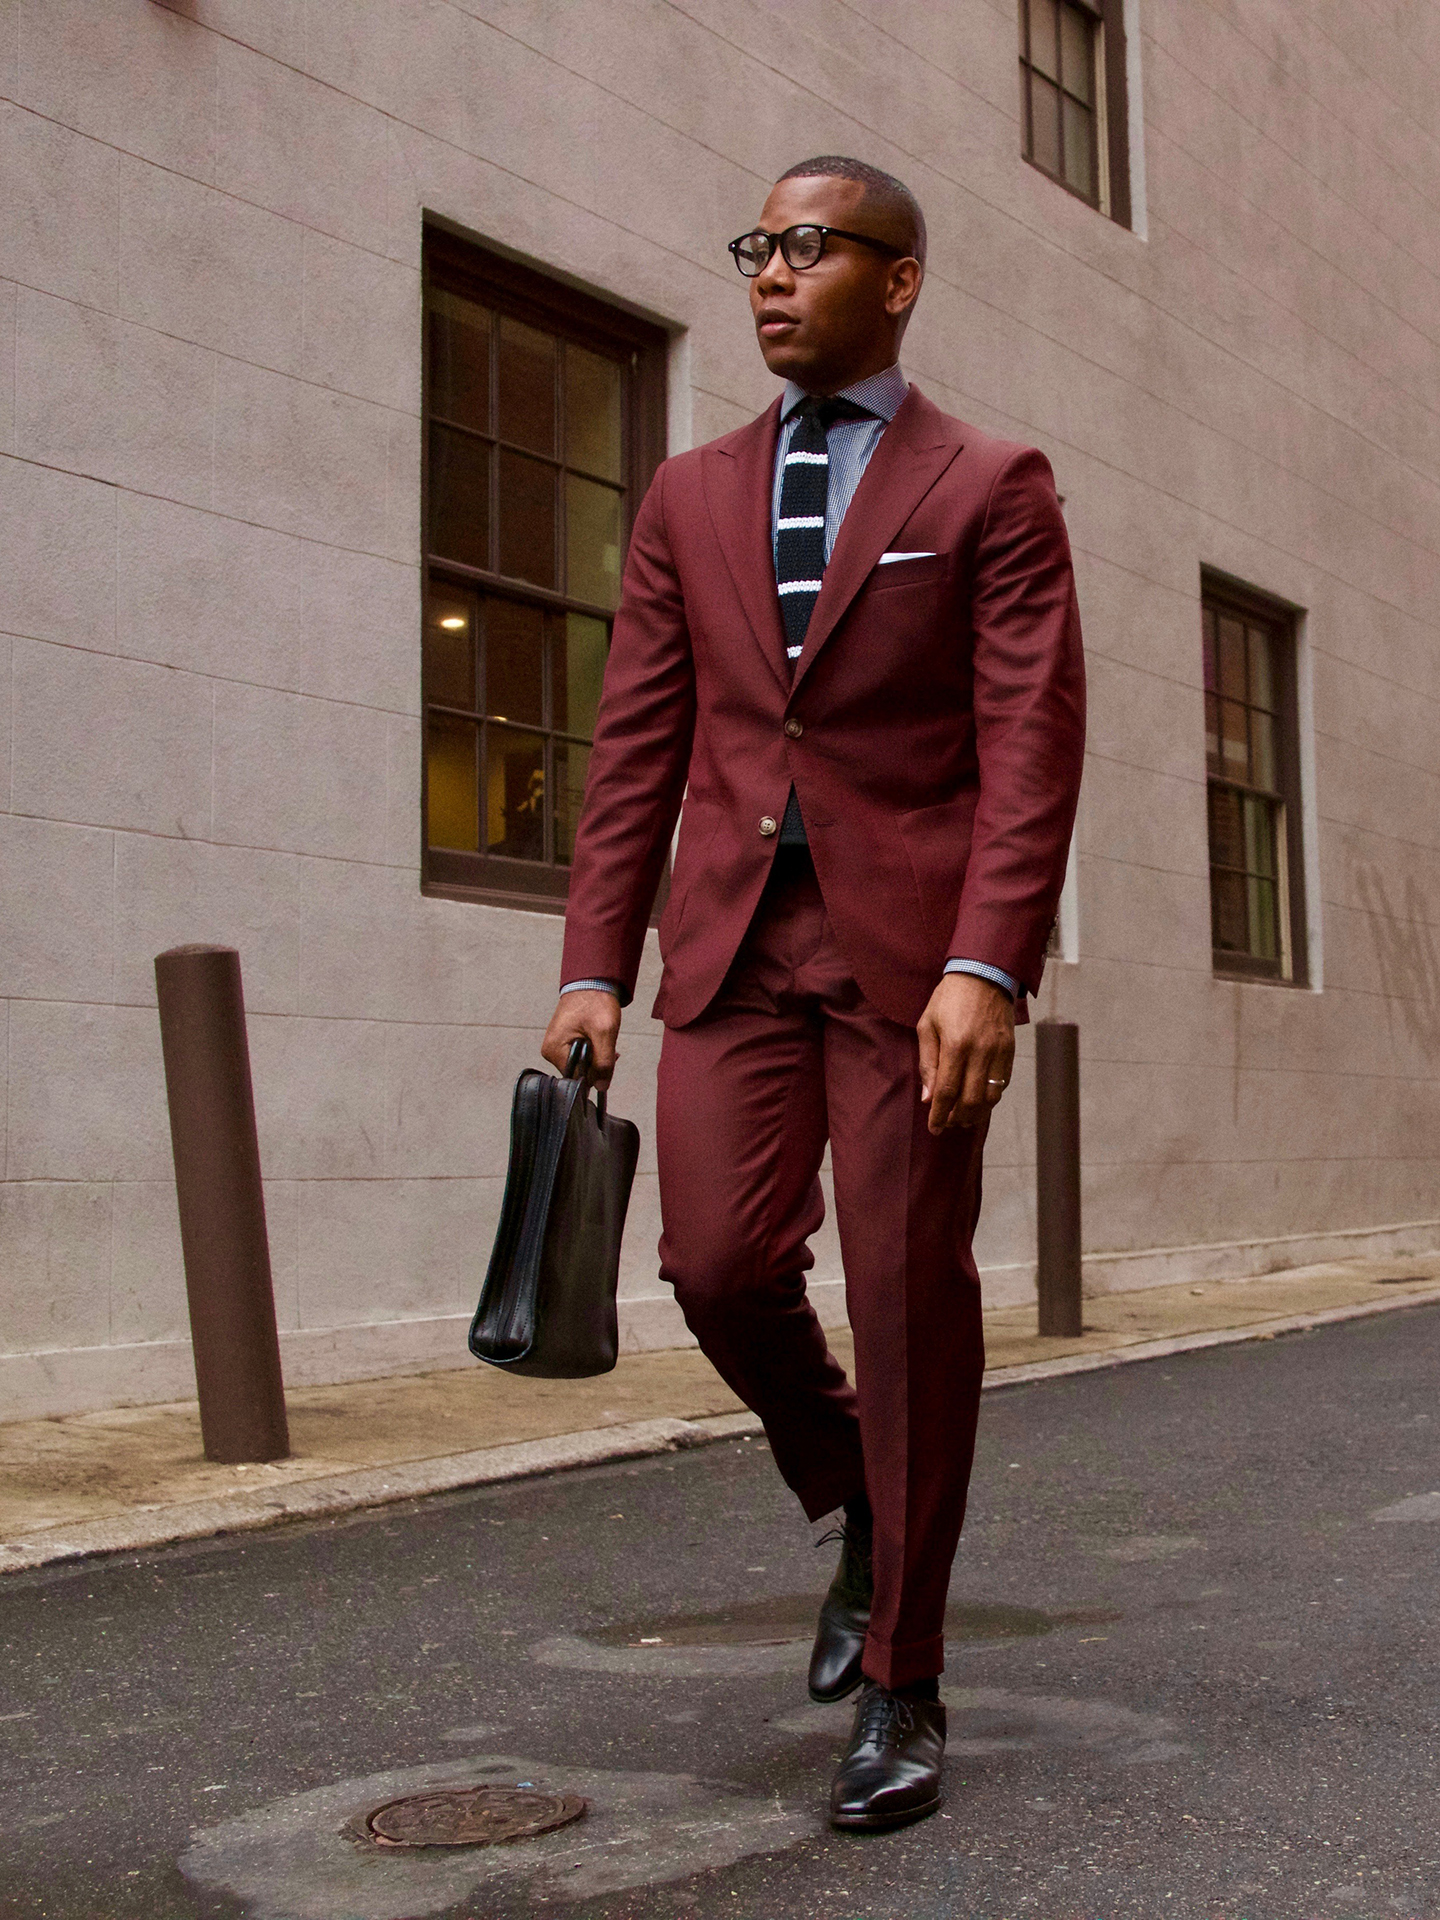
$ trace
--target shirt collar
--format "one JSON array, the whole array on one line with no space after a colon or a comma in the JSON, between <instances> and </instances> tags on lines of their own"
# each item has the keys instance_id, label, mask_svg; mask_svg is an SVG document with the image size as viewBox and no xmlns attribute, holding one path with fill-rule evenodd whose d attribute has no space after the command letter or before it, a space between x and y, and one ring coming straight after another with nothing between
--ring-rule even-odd
<instances>
[{"instance_id":1,"label":"shirt collar","mask_svg":"<svg viewBox=\"0 0 1440 1920\"><path fill-rule=\"evenodd\" d=\"M898 362L889 368L845 388L836 396L864 409L888 423L895 417L909 390L909 386ZM792 381L787 381L782 394L781 419L785 422L806 396L805 390Z\"/></svg>"}]
</instances>

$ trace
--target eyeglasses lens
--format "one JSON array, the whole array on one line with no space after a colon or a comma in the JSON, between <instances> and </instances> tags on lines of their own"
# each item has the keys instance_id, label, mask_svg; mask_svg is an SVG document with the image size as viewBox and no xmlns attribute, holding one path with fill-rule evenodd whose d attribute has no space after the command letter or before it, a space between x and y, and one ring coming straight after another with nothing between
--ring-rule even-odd
<instances>
[{"instance_id":1,"label":"eyeglasses lens","mask_svg":"<svg viewBox=\"0 0 1440 1920\"><path fill-rule=\"evenodd\" d=\"M739 270L747 277L756 277L763 271L771 256L771 244L765 232L756 231L732 243L732 252Z\"/></svg>"},{"instance_id":2,"label":"eyeglasses lens","mask_svg":"<svg viewBox=\"0 0 1440 1920\"><path fill-rule=\"evenodd\" d=\"M814 266L820 258L823 250L825 235L820 227L808 225L799 225L786 230L781 239L784 257L792 269L801 270Z\"/></svg>"}]
</instances>

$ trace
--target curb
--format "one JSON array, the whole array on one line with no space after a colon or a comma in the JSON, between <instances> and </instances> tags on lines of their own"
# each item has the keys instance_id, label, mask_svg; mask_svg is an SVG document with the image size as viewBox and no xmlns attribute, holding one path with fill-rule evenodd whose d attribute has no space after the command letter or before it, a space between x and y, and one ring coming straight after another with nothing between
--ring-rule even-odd
<instances>
[{"instance_id":1,"label":"curb","mask_svg":"<svg viewBox=\"0 0 1440 1920\"><path fill-rule=\"evenodd\" d=\"M1372 1317L1410 1307L1440 1303L1440 1286L1388 1299L1367 1301L1291 1316L1259 1321L1243 1327L1217 1329L1134 1343L1124 1347L1001 1368L984 1377L984 1391L1049 1379L1308 1330L1355 1319Z\"/></svg>"},{"instance_id":2,"label":"curb","mask_svg":"<svg viewBox=\"0 0 1440 1920\"><path fill-rule=\"evenodd\" d=\"M486 1484L709 1444L736 1435L760 1432L760 1422L744 1412L698 1419L660 1418L339 1474L264 1488L249 1488L215 1499L131 1510L111 1518L46 1529L37 1536L0 1542L0 1576L70 1559L148 1549L175 1542L259 1529L287 1521L339 1515L365 1508Z\"/></svg>"},{"instance_id":3,"label":"curb","mask_svg":"<svg viewBox=\"0 0 1440 1920\"><path fill-rule=\"evenodd\" d=\"M151 1549L176 1542L260 1529L288 1521L320 1518L471 1487L702 1446L762 1432L758 1418L747 1412L692 1419L665 1417L293 1482L281 1486L248 1488L217 1499L132 1510L112 1518L47 1529L37 1537L0 1542L0 1576L70 1560ZM1010 1366L986 1375L982 1388L989 1391L1251 1341L1440 1302L1440 1286L1386 1300L1375 1300L1228 1328L1138 1342L1128 1346Z\"/></svg>"}]
</instances>

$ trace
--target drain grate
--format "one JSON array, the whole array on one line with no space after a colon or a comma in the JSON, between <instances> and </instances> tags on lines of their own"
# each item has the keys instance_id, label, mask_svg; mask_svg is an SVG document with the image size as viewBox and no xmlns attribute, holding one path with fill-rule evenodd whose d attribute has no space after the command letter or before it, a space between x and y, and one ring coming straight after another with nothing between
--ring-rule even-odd
<instances>
[{"instance_id":1,"label":"drain grate","mask_svg":"<svg viewBox=\"0 0 1440 1920\"><path fill-rule=\"evenodd\" d=\"M587 1812L588 1802L579 1795L553 1792L528 1785L488 1785L435 1789L390 1801L370 1811L362 1827L368 1840L381 1847L488 1846L534 1837L573 1822Z\"/></svg>"}]
</instances>

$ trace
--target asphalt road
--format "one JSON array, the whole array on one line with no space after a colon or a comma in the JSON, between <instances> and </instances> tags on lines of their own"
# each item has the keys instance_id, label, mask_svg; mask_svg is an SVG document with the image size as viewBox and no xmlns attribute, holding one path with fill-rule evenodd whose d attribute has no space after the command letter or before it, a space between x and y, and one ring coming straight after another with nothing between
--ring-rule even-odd
<instances>
[{"instance_id":1,"label":"asphalt road","mask_svg":"<svg viewBox=\"0 0 1440 1920\"><path fill-rule=\"evenodd\" d=\"M59 1920L421 1920L510 1920L552 1911L569 1920L1019 1920L1329 1920L1434 1920L1440 1913L1436 1615L1440 1498L1440 1308L987 1394L969 1526L952 1586L948 1800L942 1816L890 1837L838 1836L823 1826L823 1800L848 1713L808 1706L802 1677L811 1617L830 1568L756 1441L518 1483L304 1527L5 1578L0 1584L0 1914ZM562 1832L480 1852L378 1853L341 1834L346 1816L427 1784L492 1779L580 1791L591 1812Z\"/></svg>"}]
</instances>

